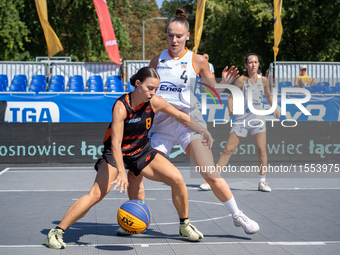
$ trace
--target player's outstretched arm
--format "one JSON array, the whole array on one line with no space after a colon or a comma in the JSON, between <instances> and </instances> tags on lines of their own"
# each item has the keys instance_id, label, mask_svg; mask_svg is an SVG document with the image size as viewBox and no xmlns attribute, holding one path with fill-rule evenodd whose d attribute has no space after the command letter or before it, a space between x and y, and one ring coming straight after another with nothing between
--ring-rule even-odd
<instances>
[{"instance_id":1,"label":"player's outstretched arm","mask_svg":"<svg viewBox=\"0 0 340 255\"><path fill-rule=\"evenodd\" d=\"M203 136L203 143L211 148L213 139L209 131L202 126L200 124L187 114L180 111L175 108L170 104L163 98L155 95L150 101L155 112L160 111L174 118L190 129L199 133Z\"/></svg>"}]
</instances>

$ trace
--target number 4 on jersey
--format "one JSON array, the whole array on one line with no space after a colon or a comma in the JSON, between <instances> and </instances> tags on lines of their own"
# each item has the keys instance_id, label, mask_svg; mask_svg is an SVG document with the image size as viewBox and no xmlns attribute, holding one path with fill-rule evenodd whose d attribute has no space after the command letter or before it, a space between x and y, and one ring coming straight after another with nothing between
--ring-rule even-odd
<instances>
[{"instance_id":1,"label":"number 4 on jersey","mask_svg":"<svg viewBox=\"0 0 340 255\"><path fill-rule=\"evenodd\" d=\"M188 77L186 74L185 76L186 70L184 70L180 77L180 79L184 79L184 83L186 83L188 79Z\"/></svg>"}]
</instances>

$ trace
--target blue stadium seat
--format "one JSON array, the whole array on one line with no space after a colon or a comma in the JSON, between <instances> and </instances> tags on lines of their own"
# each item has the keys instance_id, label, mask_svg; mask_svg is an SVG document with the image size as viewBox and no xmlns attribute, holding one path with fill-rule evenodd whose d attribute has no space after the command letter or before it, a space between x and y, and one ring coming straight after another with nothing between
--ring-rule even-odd
<instances>
[{"instance_id":1,"label":"blue stadium seat","mask_svg":"<svg viewBox=\"0 0 340 255\"><path fill-rule=\"evenodd\" d=\"M52 92L65 92L65 80L64 76L60 75L52 75L50 81L49 90L47 91Z\"/></svg>"},{"instance_id":2,"label":"blue stadium seat","mask_svg":"<svg viewBox=\"0 0 340 255\"><path fill-rule=\"evenodd\" d=\"M83 80L78 80L74 79L69 82L69 92L84 92L85 90Z\"/></svg>"},{"instance_id":3,"label":"blue stadium seat","mask_svg":"<svg viewBox=\"0 0 340 255\"><path fill-rule=\"evenodd\" d=\"M338 93L340 93L340 82L336 82L335 85L335 86L337 89Z\"/></svg>"},{"instance_id":4,"label":"blue stadium seat","mask_svg":"<svg viewBox=\"0 0 340 255\"><path fill-rule=\"evenodd\" d=\"M99 75L93 75L89 77L89 80L103 81L102 77Z\"/></svg>"},{"instance_id":5,"label":"blue stadium seat","mask_svg":"<svg viewBox=\"0 0 340 255\"><path fill-rule=\"evenodd\" d=\"M124 87L123 82L120 78L120 76L109 76L107 80L107 86L109 91L112 92L124 92Z\"/></svg>"},{"instance_id":6,"label":"blue stadium seat","mask_svg":"<svg viewBox=\"0 0 340 255\"><path fill-rule=\"evenodd\" d=\"M325 89L325 94L334 94L338 92L337 88L332 86L326 86Z\"/></svg>"},{"instance_id":7,"label":"blue stadium seat","mask_svg":"<svg viewBox=\"0 0 340 255\"><path fill-rule=\"evenodd\" d=\"M309 90L311 94L312 93L313 94L314 93L318 93L318 90L316 86L306 86L305 89Z\"/></svg>"},{"instance_id":8,"label":"blue stadium seat","mask_svg":"<svg viewBox=\"0 0 340 255\"><path fill-rule=\"evenodd\" d=\"M33 80L30 86L28 91L31 92L41 92L45 91L45 86L43 82L42 81L34 80Z\"/></svg>"},{"instance_id":9,"label":"blue stadium seat","mask_svg":"<svg viewBox=\"0 0 340 255\"><path fill-rule=\"evenodd\" d=\"M26 90L25 85L25 81L22 79L13 79L12 83L9 87L8 91L13 92L25 92Z\"/></svg>"},{"instance_id":10,"label":"blue stadium seat","mask_svg":"<svg viewBox=\"0 0 340 255\"><path fill-rule=\"evenodd\" d=\"M4 79L0 79L0 92L2 92L7 91L7 87L6 82Z\"/></svg>"},{"instance_id":11,"label":"blue stadium seat","mask_svg":"<svg viewBox=\"0 0 340 255\"><path fill-rule=\"evenodd\" d=\"M319 82L318 81L317 86L326 86L324 87L329 86L330 86L330 83L328 82Z\"/></svg>"},{"instance_id":12,"label":"blue stadium seat","mask_svg":"<svg viewBox=\"0 0 340 255\"><path fill-rule=\"evenodd\" d=\"M65 92L65 88L63 84L64 83L53 81L55 82L52 82L50 83L48 91L51 92Z\"/></svg>"},{"instance_id":13,"label":"blue stadium seat","mask_svg":"<svg viewBox=\"0 0 340 255\"><path fill-rule=\"evenodd\" d=\"M42 83L44 86L43 85L43 90L46 90L47 86L47 82L46 77L45 75L33 75L32 79L31 84L38 82L38 83Z\"/></svg>"},{"instance_id":14,"label":"blue stadium seat","mask_svg":"<svg viewBox=\"0 0 340 255\"><path fill-rule=\"evenodd\" d=\"M84 81L82 76L80 75L73 75L75 76L71 76L69 80L69 91L72 92L84 92L85 90Z\"/></svg>"},{"instance_id":15,"label":"blue stadium seat","mask_svg":"<svg viewBox=\"0 0 340 255\"><path fill-rule=\"evenodd\" d=\"M3 74L0 74L0 80L4 80L5 81L5 85L7 86L5 86L7 90L8 84L8 79L7 75Z\"/></svg>"},{"instance_id":16,"label":"blue stadium seat","mask_svg":"<svg viewBox=\"0 0 340 255\"><path fill-rule=\"evenodd\" d=\"M88 80L88 82L89 92L104 92L104 84L102 79L101 76L96 75L94 76L90 76Z\"/></svg>"},{"instance_id":17,"label":"blue stadium seat","mask_svg":"<svg viewBox=\"0 0 340 255\"><path fill-rule=\"evenodd\" d=\"M318 82L317 85L317 89L319 94L324 94L325 92L325 84L322 82Z\"/></svg>"},{"instance_id":18,"label":"blue stadium seat","mask_svg":"<svg viewBox=\"0 0 340 255\"><path fill-rule=\"evenodd\" d=\"M13 84L13 81L17 82L18 80L18 83L22 83L24 84L24 88L26 91L28 84L27 76L25 75L19 74L21 75L15 75L12 81Z\"/></svg>"},{"instance_id":19,"label":"blue stadium seat","mask_svg":"<svg viewBox=\"0 0 340 255\"><path fill-rule=\"evenodd\" d=\"M96 80L89 80L88 84L89 90L89 92L104 92L104 87L103 83L95 81Z\"/></svg>"}]
</instances>

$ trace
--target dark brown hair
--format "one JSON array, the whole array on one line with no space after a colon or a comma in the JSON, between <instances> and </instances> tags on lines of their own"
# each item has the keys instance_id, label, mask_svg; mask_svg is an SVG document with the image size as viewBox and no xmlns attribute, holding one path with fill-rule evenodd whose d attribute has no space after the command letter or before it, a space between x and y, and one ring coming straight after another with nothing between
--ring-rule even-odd
<instances>
[{"instance_id":1,"label":"dark brown hair","mask_svg":"<svg viewBox=\"0 0 340 255\"><path fill-rule=\"evenodd\" d=\"M173 22L178 22L182 24L186 24L185 25L189 32L189 22L187 20L188 16L185 11L181 8L177 8L175 15L175 17L170 20L169 24Z\"/></svg>"},{"instance_id":2,"label":"dark brown hair","mask_svg":"<svg viewBox=\"0 0 340 255\"><path fill-rule=\"evenodd\" d=\"M251 56L256 56L258 59L259 61L259 58L257 54L253 53L248 53L244 59L244 63L247 64L248 60L248 57ZM246 71L244 75L244 76L249 77L248 75L248 71L246 68ZM260 64L259 67L260 69Z\"/></svg>"},{"instance_id":3,"label":"dark brown hair","mask_svg":"<svg viewBox=\"0 0 340 255\"><path fill-rule=\"evenodd\" d=\"M136 85L136 81L138 80L142 83L148 78L155 78L160 79L160 78L158 74L154 68L150 67L144 67L140 69L139 68L138 72L131 77L130 80L131 85L135 87Z\"/></svg>"}]
</instances>

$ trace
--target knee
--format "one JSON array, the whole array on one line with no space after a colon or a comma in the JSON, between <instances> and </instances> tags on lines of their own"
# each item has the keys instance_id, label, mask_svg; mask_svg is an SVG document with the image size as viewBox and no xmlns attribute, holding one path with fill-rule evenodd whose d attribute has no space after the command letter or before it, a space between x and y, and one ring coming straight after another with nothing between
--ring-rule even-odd
<instances>
[{"instance_id":1,"label":"knee","mask_svg":"<svg viewBox=\"0 0 340 255\"><path fill-rule=\"evenodd\" d=\"M267 156L266 151L266 149L264 148L258 148L257 151L258 157L261 158L266 157Z\"/></svg>"},{"instance_id":2,"label":"knee","mask_svg":"<svg viewBox=\"0 0 340 255\"><path fill-rule=\"evenodd\" d=\"M89 193L89 194L91 201L92 204L95 204L101 201L106 195L106 193L101 191L100 189L92 189Z\"/></svg>"},{"instance_id":3,"label":"knee","mask_svg":"<svg viewBox=\"0 0 340 255\"><path fill-rule=\"evenodd\" d=\"M225 180L221 177L217 178L219 177L214 177L216 178L207 178L205 179L208 184L212 187L214 187L219 186L222 181L223 181Z\"/></svg>"},{"instance_id":4,"label":"knee","mask_svg":"<svg viewBox=\"0 0 340 255\"><path fill-rule=\"evenodd\" d=\"M230 146L225 146L227 147L223 150L222 154L225 155L231 156L235 151L236 148L234 148Z\"/></svg>"},{"instance_id":5,"label":"knee","mask_svg":"<svg viewBox=\"0 0 340 255\"><path fill-rule=\"evenodd\" d=\"M175 186L179 187L183 187L187 185L185 183L183 177L181 174L177 174L173 176L172 181L173 182Z\"/></svg>"}]
</instances>

